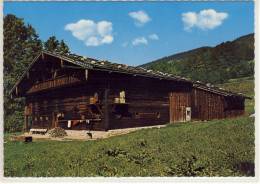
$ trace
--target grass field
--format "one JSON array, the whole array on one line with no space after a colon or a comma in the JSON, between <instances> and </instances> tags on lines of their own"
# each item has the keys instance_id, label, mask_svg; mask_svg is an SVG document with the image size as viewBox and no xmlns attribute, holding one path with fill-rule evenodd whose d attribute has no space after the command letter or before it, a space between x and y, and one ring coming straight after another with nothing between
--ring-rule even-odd
<instances>
[{"instance_id":1,"label":"grass field","mask_svg":"<svg viewBox=\"0 0 260 184\"><path fill-rule=\"evenodd\" d=\"M39 141L27 144L20 142L8 142L4 144L5 168L4 172L5 176L232 176L253 175L254 155L254 119L249 117L222 121L198 122L185 124L169 125L167 127L159 129L141 130L130 134L97 141L57 142L59 141Z\"/></svg>"},{"instance_id":2,"label":"grass field","mask_svg":"<svg viewBox=\"0 0 260 184\"><path fill-rule=\"evenodd\" d=\"M216 120L205 122L195 122L170 125L160 129L154 128L141 130L124 135L101 140L91 141L36 141L28 144L21 142L10 141L10 134L5 134L4 155L4 175L7 176L110 176L254 176L254 166L255 148L254 141L255 137L254 132L254 119L247 116L234 119ZM253 104L246 102L247 110L253 111Z\"/></svg>"}]
</instances>

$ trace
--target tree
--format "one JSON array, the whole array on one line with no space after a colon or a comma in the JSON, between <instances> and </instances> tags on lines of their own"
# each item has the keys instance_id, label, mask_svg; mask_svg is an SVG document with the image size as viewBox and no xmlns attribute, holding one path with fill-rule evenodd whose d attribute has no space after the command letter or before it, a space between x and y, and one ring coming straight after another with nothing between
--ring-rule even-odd
<instances>
[{"instance_id":1,"label":"tree","mask_svg":"<svg viewBox=\"0 0 260 184\"><path fill-rule=\"evenodd\" d=\"M11 99L9 93L16 82L36 56L40 54L40 53L43 48L43 44L35 30L30 24L26 25L25 24L22 18L18 18L13 14L9 14L4 17L4 131L22 131L24 116L23 118L24 106L24 99ZM51 36L44 44L44 49L53 52L69 53L70 52L69 48L62 39L60 43L55 36Z\"/></svg>"},{"instance_id":2,"label":"tree","mask_svg":"<svg viewBox=\"0 0 260 184\"><path fill-rule=\"evenodd\" d=\"M54 51L58 51L58 48L60 44L58 40L57 40L55 36L51 36L44 44L44 49L48 51L52 51L50 52Z\"/></svg>"},{"instance_id":3,"label":"tree","mask_svg":"<svg viewBox=\"0 0 260 184\"><path fill-rule=\"evenodd\" d=\"M67 53L70 53L69 47L67 45L64 41L65 40L58 41L60 40L57 40L55 36L51 36L44 44L44 49L51 52Z\"/></svg>"},{"instance_id":4,"label":"tree","mask_svg":"<svg viewBox=\"0 0 260 184\"><path fill-rule=\"evenodd\" d=\"M58 52L65 53L70 53L69 47L67 45L64 41L65 40L61 40L60 44L58 48Z\"/></svg>"},{"instance_id":5,"label":"tree","mask_svg":"<svg viewBox=\"0 0 260 184\"><path fill-rule=\"evenodd\" d=\"M23 19L19 18L18 19L15 15L9 14L4 17L4 81L4 127L5 131L19 131L22 129L23 121L23 107L24 99L11 99L9 93L12 87L28 66L28 65L40 52L42 48L41 40L39 38L34 28L30 25L25 25Z\"/></svg>"}]
</instances>

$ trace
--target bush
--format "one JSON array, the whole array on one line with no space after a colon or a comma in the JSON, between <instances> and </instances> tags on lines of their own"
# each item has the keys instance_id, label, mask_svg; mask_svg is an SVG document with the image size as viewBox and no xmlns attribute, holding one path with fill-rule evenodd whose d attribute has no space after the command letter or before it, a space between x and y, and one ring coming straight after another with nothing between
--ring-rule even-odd
<instances>
[{"instance_id":1,"label":"bush","mask_svg":"<svg viewBox=\"0 0 260 184\"><path fill-rule=\"evenodd\" d=\"M51 130L50 131L49 133L51 137L62 137L67 136L67 134L65 130L59 127L57 127Z\"/></svg>"},{"instance_id":2,"label":"bush","mask_svg":"<svg viewBox=\"0 0 260 184\"><path fill-rule=\"evenodd\" d=\"M4 131L7 132L22 132L23 130L24 119L23 112L16 111L11 115L4 115Z\"/></svg>"}]
</instances>

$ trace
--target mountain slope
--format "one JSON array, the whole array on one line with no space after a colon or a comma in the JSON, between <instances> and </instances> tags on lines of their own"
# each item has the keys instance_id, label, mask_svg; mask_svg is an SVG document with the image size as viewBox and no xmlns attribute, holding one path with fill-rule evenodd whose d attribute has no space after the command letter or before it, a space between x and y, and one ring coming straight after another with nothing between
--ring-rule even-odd
<instances>
[{"instance_id":1,"label":"mountain slope","mask_svg":"<svg viewBox=\"0 0 260 184\"><path fill-rule=\"evenodd\" d=\"M203 47L180 53L165 57L151 62L143 65L141 66L147 68L154 70L157 70L183 76L194 80L198 80L206 82L216 83L220 83L228 80L228 79L241 77L252 76L254 72L254 34L250 34L241 37L233 41L224 42L214 47Z\"/></svg>"}]
</instances>

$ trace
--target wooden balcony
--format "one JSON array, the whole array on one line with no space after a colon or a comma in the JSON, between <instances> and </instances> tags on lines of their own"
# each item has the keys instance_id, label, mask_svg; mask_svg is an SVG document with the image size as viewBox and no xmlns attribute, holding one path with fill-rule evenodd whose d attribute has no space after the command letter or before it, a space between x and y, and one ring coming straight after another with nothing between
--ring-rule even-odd
<instances>
[{"instance_id":1,"label":"wooden balcony","mask_svg":"<svg viewBox=\"0 0 260 184\"><path fill-rule=\"evenodd\" d=\"M81 80L75 77L69 76L63 76L50 80L46 80L46 81L34 84L27 92L28 94L37 92L54 88L65 86L67 85L76 83L81 81Z\"/></svg>"}]
</instances>

